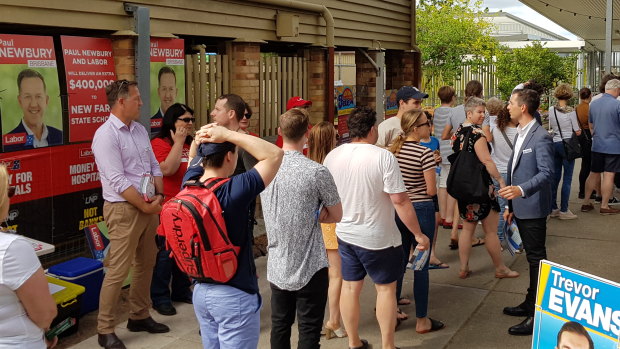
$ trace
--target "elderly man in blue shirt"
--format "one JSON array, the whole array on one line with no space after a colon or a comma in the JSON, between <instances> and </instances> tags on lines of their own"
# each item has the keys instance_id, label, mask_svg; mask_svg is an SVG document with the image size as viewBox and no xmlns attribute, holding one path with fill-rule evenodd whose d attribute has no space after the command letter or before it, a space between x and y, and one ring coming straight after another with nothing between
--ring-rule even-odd
<instances>
[{"instance_id":1,"label":"elderly man in blue shirt","mask_svg":"<svg viewBox=\"0 0 620 349\"><path fill-rule=\"evenodd\" d=\"M612 208L608 205L613 193L615 172L620 172L620 101L616 100L620 93L620 80L612 79L605 84L605 93L598 99L590 104L589 115L589 126L592 133L591 171L586 181L586 195L581 208L581 212L587 212L594 209L590 196L594 188L601 187L602 200L599 214L606 215L620 213L620 209Z\"/></svg>"}]
</instances>

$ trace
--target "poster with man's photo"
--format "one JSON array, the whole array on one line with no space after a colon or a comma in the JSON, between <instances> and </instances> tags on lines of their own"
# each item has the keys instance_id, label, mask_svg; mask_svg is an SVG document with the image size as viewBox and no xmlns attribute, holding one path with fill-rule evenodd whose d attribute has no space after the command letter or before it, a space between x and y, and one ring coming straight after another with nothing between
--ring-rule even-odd
<instances>
[{"instance_id":1,"label":"poster with man's photo","mask_svg":"<svg viewBox=\"0 0 620 349\"><path fill-rule=\"evenodd\" d=\"M108 118L110 111L105 91L105 87L116 80L113 54L111 40L104 38L98 38L62 36L61 39L68 93L68 100L69 120L68 125L70 142L91 141L95 132Z\"/></svg>"},{"instance_id":2,"label":"poster with man's photo","mask_svg":"<svg viewBox=\"0 0 620 349\"><path fill-rule=\"evenodd\" d=\"M2 128L2 144L4 152L8 152L38 148L63 144L63 132L62 111L57 67L53 41L52 37L0 34L0 116Z\"/></svg>"},{"instance_id":3,"label":"poster with man's photo","mask_svg":"<svg viewBox=\"0 0 620 349\"><path fill-rule=\"evenodd\" d=\"M151 38L150 47L151 58L150 62L150 74L151 84L150 88L151 112L151 135L157 134L161 128L163 117L167 109L174 103L185 103L185 69L184 64L185 60L184 45L184 39Z\"/></svg>"},{"instance_id":4,"label":"poster with man's photo","mask_svg":"<svg viewBox=\"0 0 620 349\"><path fill-rule=\"evenodd\" d=\"M532 344L533 349L563 348L584 349L619 349L620 325L620 284L561 265L543 260L540 267L536 304L533 339Z\"/></svg>"}]
</instances>

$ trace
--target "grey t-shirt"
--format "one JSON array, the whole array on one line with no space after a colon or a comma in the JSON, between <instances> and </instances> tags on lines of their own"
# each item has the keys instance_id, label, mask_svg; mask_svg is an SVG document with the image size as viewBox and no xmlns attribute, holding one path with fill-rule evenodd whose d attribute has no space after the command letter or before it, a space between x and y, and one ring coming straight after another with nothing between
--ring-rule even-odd
<instances>
[{"instance_id":1,"label":"grey t-shirt","mask_svg":"<svg viewBox=\"0 0 620 349\"><path fill-rule=\"evenodd\" d=\"M313 161L296 151L286 151L278 173L272 182L261 194L261 199L268 241L268 253L267 280L282 290L295 291L305 286L316 272L328 266L327 257L317 212L321 205L326 206L334 206L340 202L338 191L332 176L326 167Z\"/></svg>"},{"instance_id":2,"label":"grey t-shirt","mask_svg":"<svg viewBox=\"0 0 620 349\"><path fill-rule=\"evenodd\" d=\"M449 107L439 107L435 109L434 114L433 120L435 136L440 139L440 152L442 160L442 164L450 164L447 157L453 153L450 140L441 140L442 135L446 126L448 125L453 108ZM453 131L457 130L453 128Z\"/></svg>"},{"instance_id":3,"label":"grey t-shirt","mask_svg":"<svg viewBox=\"0 0 620 349\"><path fill-rule=\"evenodd\" d=\"M398 136L403 133L401 126L401 119L395 116L381 122L378 127L378 139L375 145L386 148L389 147Z\"/></svg>"}]
</instances>

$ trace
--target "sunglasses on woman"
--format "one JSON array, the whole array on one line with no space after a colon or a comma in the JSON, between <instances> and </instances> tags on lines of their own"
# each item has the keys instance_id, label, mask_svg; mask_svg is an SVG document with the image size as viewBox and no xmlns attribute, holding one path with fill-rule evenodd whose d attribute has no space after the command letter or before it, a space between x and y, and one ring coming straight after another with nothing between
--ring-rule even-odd
<instances>
[{"instance_id":1,"label":"sunglasses on woman","mask_svg":"<svg viewBox=\"0 0 620 349\"><path fill-rule=\"evenodd\" d=\"M416 126L417 127L429 126L430 128L431 124L430 121L428 121L426 122Z\"/></svg>"},{"instance_id":2,"label":"sunglasses on woman","mask_svg":"<svg viewBox=\"0 0 620 349\"><path fill-rule=\"evenodd\" d=\"M15 195L16 191L16 187L15 186L11 186L9 187L8 188L7 193L9 198L13 197Z\"/></svg>"},{"instance_id":3,"label":"sunglasses on woman","mask_svg":"<svg viewBox=\"0 0 620 349\"><path fill-rule=\"evenodd\" d=\"M187 117L185 118L179 118L178 120L185 122L185 123L194 122L196 121L196 118L194 117Z\"/></svg>"},{"instance_id":4,"label":"sunglasses on woman","mask_svg":"<svg viewBox=\"0 0 620 349\"><path fill-rule=\"evenodd\" d=\"M251 113L245 113L244 116L246 119L250 119L252 115Z\"/></svg>"}]
</instances>

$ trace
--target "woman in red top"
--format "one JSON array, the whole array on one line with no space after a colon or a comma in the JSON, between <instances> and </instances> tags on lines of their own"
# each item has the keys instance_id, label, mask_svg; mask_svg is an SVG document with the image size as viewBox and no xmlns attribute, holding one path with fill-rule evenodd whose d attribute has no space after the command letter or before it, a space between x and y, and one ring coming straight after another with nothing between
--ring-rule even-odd
<instances>
[{"instance_id":1,"label":"woman in red top","mask_svg":"<svg viewBox=\"0 0 620 349\"><path fill-rule=\"evenodd\" d=\"M176 103L167 109L163 117L161 130L151 141L152 148L163 174L164 192L164 202L176 195L181 189L182 179L187 169L189 150L193 138L195 117L191 108L184 104ZM190 279L180 271L165 249L165 242L162 237L156 236L159 250L151 284L151 296L154 309L162 315L176 315L176 309L172 306L172 301L178 301L192 304L192 294L190 288Z\"/></svg>"}]
</instances>

